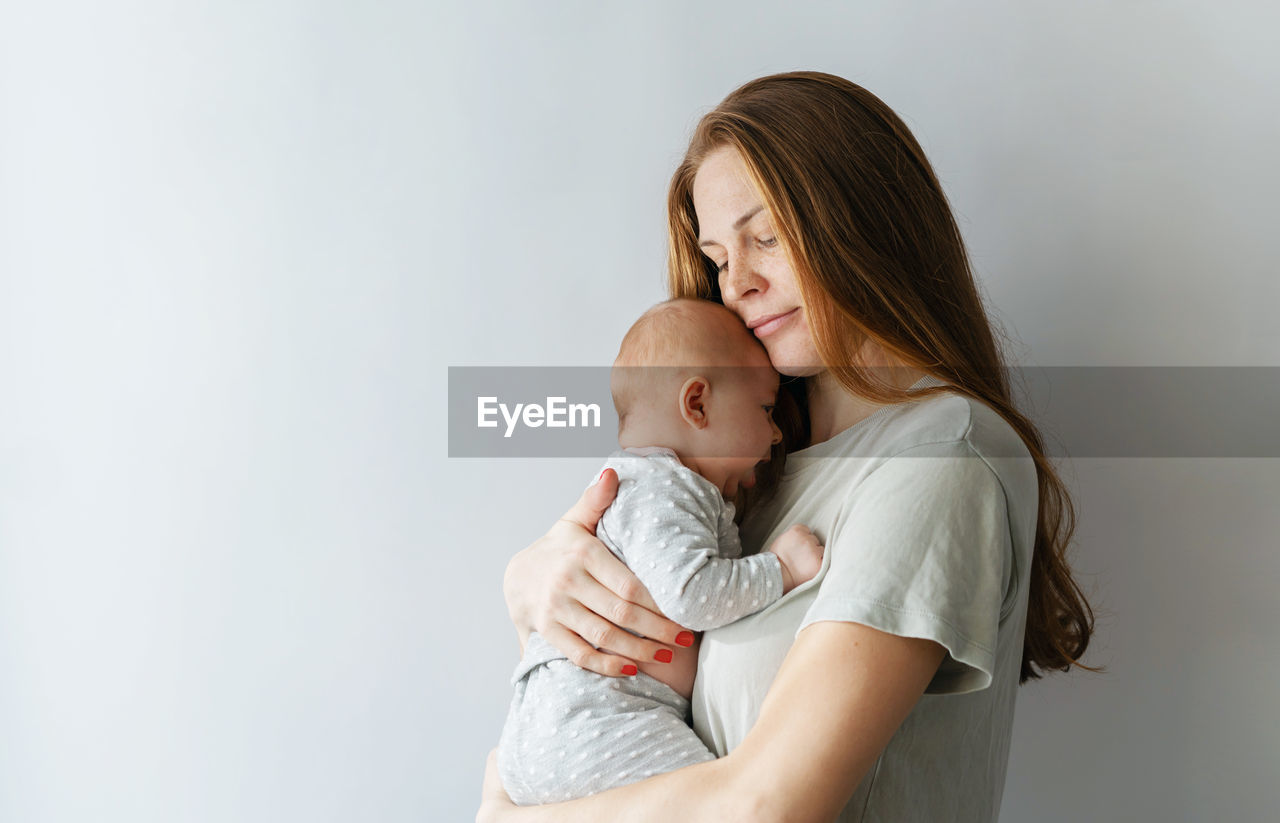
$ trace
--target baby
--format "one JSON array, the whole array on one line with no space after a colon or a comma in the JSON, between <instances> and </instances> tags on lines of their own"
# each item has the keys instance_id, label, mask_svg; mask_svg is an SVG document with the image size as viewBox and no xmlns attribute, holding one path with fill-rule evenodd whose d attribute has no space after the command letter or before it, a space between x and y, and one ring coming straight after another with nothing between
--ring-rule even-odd
<instances>
[{"instance_id":1,"label":"baby","mask_svg":"<svg viewBox=\"0 0 1280 823\"><path fill-rule=\"evenodd\" d=\"M610 378L622 448L605 463L619 474L618 494L597 525L597 537L630 567L669 618L695 631L717 628L764 608L819 571L823 548L808 528L793 525L763 553L743 558L730 497L755 484L754 470L782 435L770 417L780 381L763 348L733 313L714 302L681 299L659 304L644 314L625 336ZM514 676L516 687L499 747L498 767L507 793L519 805L550 803L587 795L715 757L687 725L689 682L652 665L630 678L610 678L578 668L535 633L530 636Z\"/></svg>"}]
</instances>

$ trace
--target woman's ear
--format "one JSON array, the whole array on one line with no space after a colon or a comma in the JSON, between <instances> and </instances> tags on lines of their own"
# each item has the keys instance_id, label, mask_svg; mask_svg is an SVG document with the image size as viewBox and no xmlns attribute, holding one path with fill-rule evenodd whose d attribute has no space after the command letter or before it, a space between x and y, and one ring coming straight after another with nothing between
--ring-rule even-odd
<instances>
[{"instance_id":1,"label":"woman's ear","mask_svg":"<svg viewBox=\"0 0 1280 823\"><path fill-rule=\"evenodd\" d=\"M682 386L679 393L680 412L683 419L695 429L704 429L708 424L708 420L706 404L711 390L709 380L701 376L695 376L687 379Z\"/></svg>"}]
</instances>

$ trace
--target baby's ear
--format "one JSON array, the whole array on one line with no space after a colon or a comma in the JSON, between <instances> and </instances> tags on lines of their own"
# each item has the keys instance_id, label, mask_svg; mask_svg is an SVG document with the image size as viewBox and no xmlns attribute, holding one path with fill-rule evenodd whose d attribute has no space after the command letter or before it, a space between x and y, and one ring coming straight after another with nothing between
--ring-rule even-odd
<instances>
[{"instance_id":1,"label":"baby's ear","mask_svg":"<svg viewBox=\"0 0 1280 823\"><path fill-rule=\"evenodd\" d=\"M679 407L682 418L690 425L696 429L704 429L708 423L706 404L711 390L709 379L701 376L695 376L687 379L681 387L679 395Z\"/></svg>"}]
</instances>

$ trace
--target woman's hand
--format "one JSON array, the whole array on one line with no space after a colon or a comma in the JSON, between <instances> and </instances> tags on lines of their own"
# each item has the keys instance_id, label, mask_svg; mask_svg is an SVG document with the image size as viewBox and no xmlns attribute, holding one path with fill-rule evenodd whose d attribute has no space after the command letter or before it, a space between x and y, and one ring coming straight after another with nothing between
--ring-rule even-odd
<instances>
[{"instance_id":1,"label":"woman's hand","mask_svg":"<svg viewBox=\"0 0 1280 823\"><path fill-rule=\"evenodd\" d=\"M636 674L636 662L671 661L671 644L690 646L694 636L663 616L645 588L624 564L595 537L596 524L617 493L618 477L610 468L545 535L511 559L504 577L504 594L511 617L523 644L532 629L576 665L603 675L620 676Z\"/></svg>"}]
</instances>

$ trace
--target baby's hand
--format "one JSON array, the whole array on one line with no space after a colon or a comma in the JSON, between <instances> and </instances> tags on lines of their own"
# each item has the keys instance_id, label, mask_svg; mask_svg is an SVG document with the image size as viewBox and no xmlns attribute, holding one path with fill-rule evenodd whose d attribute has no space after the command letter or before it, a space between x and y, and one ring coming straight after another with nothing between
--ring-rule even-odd
<instances>
[{"instance_id":1,"label":"baby's hand","mask_svg":"<svg viewBox=\"0 0 1280 823\"><path fill-rule=\"evenodd\" d=\"M782 572L784 593L813 578L820 569L824 548L817 538L805 525L794 525L781 534L773 543L768 550L778 556Z\"/></svg>"}]
</instances>

